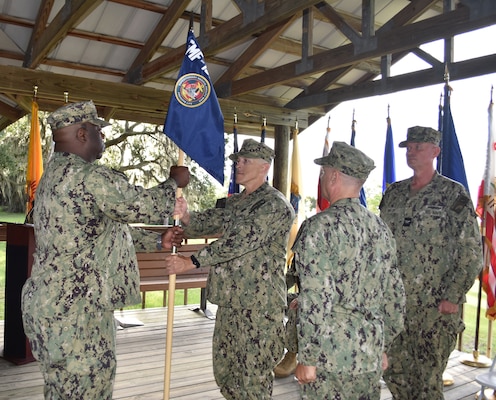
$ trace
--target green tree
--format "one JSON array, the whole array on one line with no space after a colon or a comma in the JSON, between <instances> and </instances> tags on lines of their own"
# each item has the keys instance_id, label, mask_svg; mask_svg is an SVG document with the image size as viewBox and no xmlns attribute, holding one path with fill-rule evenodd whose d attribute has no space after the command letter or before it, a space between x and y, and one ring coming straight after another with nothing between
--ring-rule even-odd
<instances>
[{"instance_id":1,"label":"green tree","mask_svg":"<svg viewBox=\"0 0 496 400\"><path fill-rule=\"evenodd\" d=\"M25 188L26 182L26 169L31 116L29 115L0 132L0 205L4 206L6 211L11 212L25 212L27 197ZM44 156L44 160L48 158L50 147L46 143L46 136L45 125L40 122L40 133Z\"/></svg>"},{"instance_id":2,"label":"green tree","mask_svg":"<svg viewBox=\"0 0 496 400\"><path fill-rule=\"evenodd\" d=\"M367 208L371 211L377 215L379 215L379 206L382 199L382 188L379 186L377 186L372 188L368 187L365 187L366 196L367 200Z\"/></svg>"},{"instance_id":3,"label":"green tree","mask_svg":"<svg viewBox=\"0 0 496 400\"><path fill-rule=\"evenodd\" d=\"M178 149L172 141L162 133L162 126L124 121L113 121L112 127L104 129L106 150L103 157L99 162L124 173L133 184L150 187L166 179L169 175L170 166L177 163L178 155ZM27 116L0 132L0 205L4 206L7 212L24 212L26 199L25 189L27 156L30 126L30 116ZM215 205L216 197L216 190L209 177L204 171L187 158L186 163L190 165L191 181L184 193L192 210L201 210ZM40 121L44 166L48 162L52 149L51 133L46 123L46 113L40 113Z\"/></svg>"},{"instance_id":4,"label":"green tree","mask_svg":"<svg viewBox=\"0 0 496 400\"><path fill-rule=\"evenodd\" d=\"M315 214L317 199L314 197L310 196L306 196L304 199L305 212L305 216L307 216Z\"/></svg>"}]
</instances>

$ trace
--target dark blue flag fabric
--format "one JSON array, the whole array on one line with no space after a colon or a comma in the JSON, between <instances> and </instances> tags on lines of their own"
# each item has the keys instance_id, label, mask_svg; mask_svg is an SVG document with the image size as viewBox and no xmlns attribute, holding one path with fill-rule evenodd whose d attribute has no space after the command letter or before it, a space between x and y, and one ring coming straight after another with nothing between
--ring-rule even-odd
<instances>
[{"instance_id":1,"label":"dark blue flag fabric","mask_svg":"<svg viewBox=\"0 0 496 400\"><path fill-rule=\"evenodd\" d=\"M172 94L164 126L164 133L174 141L176 145L220 183L224 184L224 121L214 88L211 82L203 54L199 47L192 30L189 30L187 39L185 56Z\"/></svg>"},{"instance_id":2,"label":"dark blue flag fabric","mask_svg":"<svg viewBox=\"0 0 496 400\"><path fill-rule=\"evenodd\" d=\"M383 184L382 189L384 193L389 185L396 181L395 168L395 159L393 137L392 131L391 120L389 116L387 118L387 127L385 147L384 156L384 161Z\"/></svg>"},{"instance_id":3,"label":"dark blue flag fabric","mask_svg":"<svg viewBox=\"0 0 496 400\"><path fill-rule=\"evenodd\" d=\"M230 180L229 185L228 192L228 196L230 196L234 194L239 193L239 184L236 183L236 174L235 176L236 168L236 163L233 161L232 163ZM237 129L237 118L235 115L235 121L233 126L233 130L234 144L233 153L237 153L238 151Z\"/></svg>"},{"instance_id":4,"label":"dark blue flag fabric","mask_svg":"<svg viewBox=\"0 0 496 400\"><path fill-rule=\"evenodd\" d=\"M440 145L441 151L437 161L437 171L441 174L462 184L466 189L469 192L468 184L465 171L463 159L456 133L450 107L450 94L451 90L448 85L445 85L444 100L444 106L442 110L442 116L439 120L442 125L438 128L442 133L442 137Z\"/></svg>"},{"instance_id":5,"label":"dark blue flag fabric","mask_svg":"<svg viewBox=\"0 0 496 400\"><path fill-rule=\"evenodd\" d=\"M352 126L352 132L350 144L351 146L355 147L355 134L356 136L355 125L356 122L353 117ZM360 192L360 202L363 206L367 208L366 196L363 187L362 188Z\"/></svg>"}]
</instances>

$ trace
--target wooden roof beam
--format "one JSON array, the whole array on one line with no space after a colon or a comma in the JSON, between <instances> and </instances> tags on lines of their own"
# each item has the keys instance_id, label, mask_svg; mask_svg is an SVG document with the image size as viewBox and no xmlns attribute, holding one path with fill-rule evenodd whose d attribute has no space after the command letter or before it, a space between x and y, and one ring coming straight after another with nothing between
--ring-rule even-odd
<instances>
[{"instance_id":1,"label":"wooden roof beam","mask_svg":"<svg viewBox=\"0 0 496 400\"><path fill-rule=\"evenodd\" d=\"M110 82L52 73L46 71L34 70L18 67L0 65L0 76L4 77L0 82L0 93L11 94L17 96L32 96L33 85L38 85L38 102L41 110L52 111L61 106L63 102L63 93L68 90L71 101L81 101L92 99L100 110L103 104L110 109L102 110L117 119L132 120L139 122L157 123L162 124L167 111L171 92L142 86L137 86L119 82ZM308 126L309 114L308 110L292 110L279 106L268 104L253 103L246 99L218 99L224 115L232 115L235 109L240 113L267 115L267 124L292 126L297 117L302 129ZM251 123L252 117L240 117L240 122L246 122ZM325 114L316 110L311 114ZM231 128L226 125L227 132Z\"/></svg>"},{"instance_id":2,"label":"wooden roof beam","mask_svg":"<svg viewBox=\"0 0 496 400\"><path fill-rule=\"evenodd\" d=\"M432 7L438 0L417 0L413 1L394 16L385 24L380 28L380 32L385 32L411 23L428 9Z\"/></svg>"},{"instance_id":3,"label":"wooden roof beam","mask_svg":"<svg viewBox=\"0 0 496 400\"><path fill-rule=\"evenodd\" d=\"M295 20L296 16L292 16L271 26L256 39L232 64L217 81L215 84L217 90L222 90L221 88L223 84L228 84L245 70L252 65L255 60L277 39L280 34L286 30L291 23Z\"/></svg>"},{"instance_id":4,"label":"wooden roof beam","mask_svg":"<svg viewBox=\"0 0 496 400\"><path fill-rule=\"evenodd\" d=\"M149 61L160 46L185 10L189 3L189 2L181 0L174 0L167 9L153 31L142 49L133 62L126 75L125 74L124 82L135 81L140 79L133 78L134 75L141 72L141 67L144 63Z\"/></svg>"},{"instance_id":5,"label":"wooden roof beam","mask_svg":"<svg viewBox=\"0 0 496 400\"><path fill-rule=\"evenodd\" d=\"M320 105L325 104L329 105L336 104L346 101L378 95L382 95L436 84L443 85L444 66L441 64L427 70L423 70L379 80L366 82L310 95L295 101L291 101L291 108L298 109L302 109L318 104ZM496 73L496 54L492 55L486 56L451 64L450 73L450 80L459 80L492 73Z\"/></svg>"},{"instance_id":6,"label":"wooden roof beam","mask_svg":"<svg viewBox=\"0 0 496 400\"><path fill-rule=\"evenodd\" d=\"M250 39L252 35L266 30L267 26L270 26L295 14L306 8L318 3L318 0L300 0L296 2L284 0L267 0L265 3L265 11L264 15L256 20L245 25L243 23L243 15L240 14L216 28L206 32L205 36L198 39L202 46L203 53L207 57L220 51L231 47L242 41ZM146 82L161 74L172 71L179 67L184 55L184 46L180 46L174 50L148 63L143 66L142 79Z\"/></svg>"},{"instance_id":7,"label":"wooden roof beam","mask_svg":"<svg viewBox=\"0 0 496 400\"><path fill-rule=\"evenodd\" d=\"M313 67L306 70L299 68L300 61L295 61L249 77L233 81L231 87L231 92L225 95L230 96L236 96L246 92L283 83L298 77L308 76L330 70L341 68L367 59L414 48L422 44L487 26L493 23L496 16L496 10L477 17L472 18L467 7L461 7L456 10L408 25L384 32L378 31L376 37L378 45L365 52L357 54L353 45L346 45L317 54L311 57Z\"/></svg>"},{"instance_id":8,"label":"wooden roof beam","mask_svg":"<svg viewBox=\"0 0 496 400\"><path fill-rule=\"evenodd\" d=\"M25 116L25 111L21 110L20 110L5 103L0 100L0 114L10 121L15 121L22 117L24 114Z\"/></svg>"},{"instance_id":9,"label":"wooden roof beam","mask_svg":"<svg viewBox=\"0 0 496 400\"><path fill-rule=\"evenodd\" d=\"M342 34L348 38L352 43L358 43L361 39L360 33L349 24L347 22L332 6L325 2L322 2L315 5L315 8L330 22L338 29L340 30Z\"/></svg>"},{"instance_id":10,"label":"wooden roof beam","mask_svg":"<svg viewBox=\"0 0 496 400\"><path fill-rule=\"evenodd\" d=\"M32 49L30 52L31 56L24 63L24 67L31 68L36 68L41 62L56 45L63 38L67 35L68 31L74 27L97 7L104 0L74 0L70 1L66 1L61 9L50 24L43 32L39 38L34 41Z\"/></svg>"},{"instance_id":11,"label":"wooden roof beam","mask_svg":"<svg viewBox=\"0 0 496 400\"><path fill-rule=\"evenodd\" d=\"M23 65L27 67L32 56L33 47L36 42L45 30L47 25L49 15L53 6L54 0L42 0L38 10L38 14L33 27L30 39L25 56Z\"/></svg>"}]
</instances>

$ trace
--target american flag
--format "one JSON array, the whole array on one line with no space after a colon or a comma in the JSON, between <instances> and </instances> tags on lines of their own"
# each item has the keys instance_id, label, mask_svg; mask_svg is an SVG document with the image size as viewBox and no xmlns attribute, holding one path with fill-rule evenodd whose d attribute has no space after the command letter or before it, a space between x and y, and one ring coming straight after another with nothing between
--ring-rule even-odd
<instances>
[{"instance_id":1,"label":"american flag","mask_svg":"<svg viewBox=\"0 0 496 400\"><path fill-rule=\"evenodd\" d=\"M495 186L495 167L496 145L494 137L493 103L491 95L491 99L488 111L488 140L486 164L483 181L479 190L479 199L477 207L477 211L482 220L482 231L484 238L484 268L482 276L482 284L487 296L487 307L486 315L489 319L496 320L496 306L495 302L496 298L496 242L495 219L495 197L496 193Z\"/></svg>"}]
</instances>

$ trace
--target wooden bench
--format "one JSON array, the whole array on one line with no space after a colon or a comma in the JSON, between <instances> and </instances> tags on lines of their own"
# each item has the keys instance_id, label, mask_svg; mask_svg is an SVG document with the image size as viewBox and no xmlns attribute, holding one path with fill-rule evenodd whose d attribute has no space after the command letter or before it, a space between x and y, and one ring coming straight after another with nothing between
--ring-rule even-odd
<instances>
[{"instance_id":1,"label":"wooden bench","mask_svg":"<svg viewBox=\"0 0 496 400\"><path fill-rule=\"evenodd\" d=\"M167 251L147 252L137 252L137 257L140 276L140 290L142 293L142 308L145 308L146 296L146 291L164 291L163 306L167 305L166 295L169 288L169 275L164 272L164 259ZM176 289L185 289L184 300L184 304L187 305L187 289L197 288L201 288L201 301L200 306L201 310L205 312L206 308L206 299L205 290L209 269L208 265L200 268L195 268L184 273L176 275ZM190 256L208 244L206 243L200 243L198 244L185 244L179 249L179 253L186 256Z\"/></svg>"},{"instance_id":2,"label":"wooden bench","mask_svg":"<svg viewBox=\"0 0 496 400\"><path fill-rule=\"evenodd\" d=\"M6 232L7 224L6 222L0 222L0 241L5 241L6 243L7 239L6 236L7 236Z\"/></svg>"}]
</instances>

